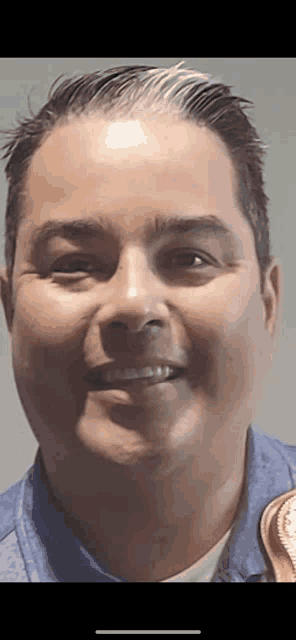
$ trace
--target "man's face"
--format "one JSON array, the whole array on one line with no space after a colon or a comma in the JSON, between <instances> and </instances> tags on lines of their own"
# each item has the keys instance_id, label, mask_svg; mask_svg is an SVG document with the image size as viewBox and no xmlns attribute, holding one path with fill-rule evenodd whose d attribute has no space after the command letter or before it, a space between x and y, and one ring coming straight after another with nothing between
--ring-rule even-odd
<instances>
[{"instance_id":1,"label":"man's face","mask_svg":"<svg viewBox=\"0 0 296 640\"><path fill-rule=\"evenodd\" d=\"M10 329L15 380L26 414L48 464L54 469L55 460L84 455L86 460L100 459L123 465L140 464L157 454L162 461L185 460L201 452L200 465L207 465L217 443L223 437L225 446L219 449L221 469L227 459L227 443L240 441L253 416L271 351L273 325L261 296L259 271L251 229L239 210L235 197L234 169L222 142L210 132L167 116L142 121L108 122L94 116L72 120L52 133L33 157L28 177L27 212L18 232L13 281L14 318ZM93 367L126 359L131 367L133 357L169 359L186 368L186 375L173 381L146 387L95 391L85 381L85 376ZM108 220L109 230L63 237L58 235L33 246L36 233L46 222L67 222ZM181 232L151 233L155 217L200 219L208 215L216 216L229 233L207 228ZM152 321L158 329L143 346L136 331ZM276 293L268 282L272 310ZM116 323L117 332L111 333L112 323Z\"/></svg>"}]
</instances>

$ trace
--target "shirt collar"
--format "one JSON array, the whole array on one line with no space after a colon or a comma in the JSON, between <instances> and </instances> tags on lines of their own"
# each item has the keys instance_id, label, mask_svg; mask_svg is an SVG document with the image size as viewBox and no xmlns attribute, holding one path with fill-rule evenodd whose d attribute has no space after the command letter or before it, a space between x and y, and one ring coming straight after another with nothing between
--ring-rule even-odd
<instances>
[{"instance_id":1,"label":"shirt collar","mask_svg":"<svg viewBox=\"0 0 296 640\"><path fill-rule=\"evenodd\" d=\"M25 551L27 555L27 566L34 567L33 581L44 582L52 581L57 582L128 582L118 576L110 574L104 565L99 564L72 532L65 519L65 513L52 498L52 494L44 465L40 448L38 448L33 465L29 471L26 483L24 488L22 516ZM32 561L28 566L28 560Z\"/></svg>"},{"instance_id":2,"label":"shirt collar","mask_svg":"<svg viewBox=\"0 0 296 640\"><path fill-rule=\"evenodd\" d=\"M17 511L19 516L18 533L25 559L32 581L45 582L51 581L66 582L129 582L119 576L110 574L107 567L97 561L66 525L64 511L53 504L40 448L38 448L33 466L28 471L19 500ZM266 574L269 569L260 534L260 520L263 510L274 498L296 486L296 467L292 460L288 465L281 441L268 435L257 425L250 425L247 432L246 445L245 477L241 498L230 536L220 557L212 582L244 582Z\"/></svg>"},{"instance_id":3,"label":"shirt collar","mask_svg":"<svg viewBox=\"0 0 296 640\"><path fill-rule=\"evenodd\" d=\"M222 553L212 582L274 581L268 558L262 540L260 532L260 521L264 510L274 498L292 489L296 484L296 471L295 458L290 456L285 444L277 437L266 434L258 425L253 424L248 427L246 448L245 481L238 509L235 518L231 534Z\"/></svg>"}]
</instances>

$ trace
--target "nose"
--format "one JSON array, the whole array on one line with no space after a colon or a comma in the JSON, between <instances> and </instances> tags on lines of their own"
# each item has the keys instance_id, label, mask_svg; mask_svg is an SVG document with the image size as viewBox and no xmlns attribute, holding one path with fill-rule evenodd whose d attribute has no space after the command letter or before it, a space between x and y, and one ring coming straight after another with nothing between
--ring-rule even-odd
<instances>
[{"instance_id":1,"label":"nose","mask_svg":"<svg viewBox=\"0 0 296 640\"><path fill-rule=\"evenodd\" d=\"M105 324L101 331L101 336L103 348L106 355L112 358L119 354L123 354L127 357L130 355L134 356L153 357L166 357L166 354L170 354L172 349L172 333L170 324L163 319L160 314L153 314L148 310L146 314L139 311L138 316L131 317L121 313L121 320L117 319L110 318L110 322Z\"/></svg>"},{"instance_id":2,"label":"nose","mask_svg":"<svg viewBox=\"0 0 296 640\"><path fill-rule=\"evenodd\" d=\"M107 292L108 302L102 306L97 318L102 327L108 325L113 334L121 334L126 331L131 334L145 332L155 336L168 322L168 310L165 300L165 289L157 276L150 267L148 258L143 247L133 245L125 248L120 261L117 272L112 279L111 291Z\"/></svg>"},{"instance_id":3,"label":"nose","mask_svg":"<svg viewBox=\"0 0 296 640\"><path fill-rule=\"evenodd\" d=\"M130 308L124 309L114 308L113 314L110 308L110 313L109 322L107 318L101 331L103 342L113 351L132 351L139 350L139 353L143 353L154 345L154 349L161 352L169 346L171 337L171 333L170 324L163 311L153 311L152 306L142 304L132 310Z\"/></svg>"},{"instance_id":4,"label":"nose","mask_svg":"<svg viewBox=\"0 0 296 640\"><path fill-rule=\"evenodd\" d=\"M123 321L114 321L110 323L110 333L115 337L119 337L128 333L132 335L141 333L145 332L151 335L158 335L159 330L161 326L160 322L156 320L151 320L147 322L144 320L136 317L131 320L130 318Z\"/></svg>"},{"instance_id":5,"label":"nose","mask_svg":"<svg viewBox=\"0 0 296 640\"><path fill-rule=\"evenodd\" d=\"M116 351L125 344L132 348L144 342L146 346L156 341L170 341L171 334L170 315L166 297L166 291L164 286L149 267L148 260L143 250L138 247L130 247L121 258L117 273L113 279L112 287L108 294L108 302L102 304L97 316L97 321L101 329L102 337L110 344L111 340Z\"/></svg>"}]
</instances>

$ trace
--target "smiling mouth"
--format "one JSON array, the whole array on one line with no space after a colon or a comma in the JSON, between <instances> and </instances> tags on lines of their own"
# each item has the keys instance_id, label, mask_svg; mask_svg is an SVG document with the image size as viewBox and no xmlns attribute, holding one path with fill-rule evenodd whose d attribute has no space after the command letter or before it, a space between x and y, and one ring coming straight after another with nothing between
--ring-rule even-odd
<instances>
[{"instance_id":1,"label":"smiling mouth","mask_svg":"<svg viewBox=\"0 0 296 640\"><path fill-rule=\"evenodd\" d=\"M87 379L89 384L93 390L121 389L136 388L144 387L171 381L181 377L184 372L184 369L167 367L164 367L158 374L156 373L147 377L119 378L111 381L104 380L102 376L98 373L95 377Z\"/></svg>"}]
</instances>

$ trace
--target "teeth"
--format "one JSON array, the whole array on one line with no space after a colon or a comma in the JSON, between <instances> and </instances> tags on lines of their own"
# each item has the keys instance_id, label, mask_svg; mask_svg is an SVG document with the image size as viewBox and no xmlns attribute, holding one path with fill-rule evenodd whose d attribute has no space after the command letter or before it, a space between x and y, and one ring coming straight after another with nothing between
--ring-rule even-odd
<instances>
[{"instance_id":1,"label":"teeth","mask_svg":"<svg viewBox=\"0 0 296 640\"><path fill-rule=\"evenodd\" d=\"M101 374L101 379L106 382L114 382L115 380L119 380L143 378L155 377L166 378L172 375L174 371L171 367L167 366L163 367L147 367L140 369L128 369L122 370L118 369Z\"/></svg>"}]
</instances>

